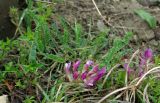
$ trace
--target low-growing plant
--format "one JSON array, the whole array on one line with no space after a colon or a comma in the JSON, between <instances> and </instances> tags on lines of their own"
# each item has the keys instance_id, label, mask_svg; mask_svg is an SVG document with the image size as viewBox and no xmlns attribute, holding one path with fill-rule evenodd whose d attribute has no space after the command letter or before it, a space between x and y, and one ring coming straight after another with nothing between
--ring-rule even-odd
<instances>
[{"instance_id":1,"label":"low-growing plant","mask_svg":"<svg viewBox=\"0 0 160 103\"><path fill-rule=\"evenodd\" d=\"M81 24L75 21L75 24L71 24L63 17L57 16L58 20L51 18L54 16L53 9L54 3L27 0L28 7L24 11L19 19L18 25L16 33L21 34L14 40L7 39L6 41L0 41L0 71L1 75L0 78L1 88L0 94L7 93L12 99L15 98L25 103L31 103L62 102L68 102L72 103L77 102L93 102L97 103L106 102L122 101L133 102L144 102L148 101L155 102L159 102L159 84L157 80L159 69L159 59L158 55L154 57L151 49L148 49L144 52L137 51L130 57L132 51L133 50L127 47L131 39L133 34L132 32L128 32L122 37L116 37L112 42L108 36L109 34L109 28L103 31L97 31L97 34L87 33ZM12 8L12 13L16 13L18 9ZM22 21L25 24L25 28L18 27L22 25ZM16 14L17 17L20 14Z\"/></svg>"}]
</instances>

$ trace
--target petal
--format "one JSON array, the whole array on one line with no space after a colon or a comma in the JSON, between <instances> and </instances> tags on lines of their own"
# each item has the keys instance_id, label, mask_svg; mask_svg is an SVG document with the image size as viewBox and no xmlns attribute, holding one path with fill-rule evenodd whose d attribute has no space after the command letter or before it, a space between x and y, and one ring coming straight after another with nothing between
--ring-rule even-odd
<instances>
[{"instance_id":1,"label":"petal","mask_svg":"<svg viewBox=\"0 0 160 103\"><path fill-rule=\"evenodd\" d=\"M95 76L89 79L90 80L85 79L84 82L87 87L90 87L95 85L95 79L96 77Z\"/></svg>"},{"instance_id":2,"label":"petal","mask_svg":"<svg viewBox=\"0 0 160 103\"><path fill-rule=\"evenodd\" d=\"M128 63L126 63L124 64L124 68L127 72L129 76L133 70L128 66Z\"/></svg>"},{"instance_id":3,"label":"petal","mask_svg":"<svg viewBox=\"0 0 160 103\"><path fill-rule=\"evenodd\" d=\"M94 62L90 60L89 60L85 63L90 66L91 64L92 66Z\"/></svg>"},{"instance_id":4,"label":"petal","mask_svg":"<svg viewBox=\"0 0 160 103\"><path fill-rule=\"evenodd\" d=\"M80 64L81 63L79 59L78 61L75 61L77 62L73 64L73 71L77 71Z\"/></svg>"},{"instance_id":5,"label":"petal","mask_svg":"<svg viewBox=\"0 0 160 103\"><path fill-rule=\"evenodd\" d=\"M70 73L71 62L67 63L66 62L64 69L67 75L68 74Z\"/></svg>"},{"instance_id":6,"label":"petal","mask_svg":"<svg viewBox=\"0 0 160 103\"><path fill-rule=\"evenodd\" d=\"M140 67L144 67L142 66L146 65L147 60L143 58L140 58L140 65L139 63Z\"/></svg>"},{"instance_id":7,"label":"petal","mask_svg":"<svg viewBox=\"0 0 160 103\"><path fill-rule=\"evenodd\" d=\"M98 69L98 65L95 65L91 71L89 71L88 76L89 76L97 72L98 72L99 68Z\"/></svg>"},{"instance_id":8,"label":"petal","mask_svg":"<svg viewBox=\"0 0 160 103\"><path fill-rule=\"evenodd\" d=\"M76 70L73 74L73 79L76 80L78 78L79 74Z\"/></svg>"},{"instance_id":9,"label":"petal","mask_svg":"<svg viewBox=\"0 0 160 103\"><path fill-rule=\"evenodd\" d=\"M89 67L94 64L94 62L90 60L88 60L84 66L84 69L87 70L88 70Z\"/></svg>"},{"instance_id":10,"label":"petal","mask_svg":"<svg viewBox=\"0 0 160 103\"><path fill-rule=\"evenodd\" d=\"M145 59L152 59L153 55L153 53L151 49L149 48L144 51L144 55Z\"/></svg>"},{"instance_id":11,"label":"petal","mask_svg":"<svg viewBox=\"0 0 160 103\"><path fill-rule=\"evenodd\" d=\"M88 72L89 71L86 71L81 74L81 78L82 80L86 79Z\"/></svg>"},{"instance_id":12,"label":"petal","mask_svg":"<svg viewBox=\"0 0 160 103\"><path fill-rule=\"evenodd\" d=\"M140 77L142 77L144 73L144 72L141 68L138 75Z\"/></svg>"},{"instance_id":13,"label":"petal","mask_svg":"<svg viewBox=\"0 0 160 103\"><path fill-rule=\"evenodd\" d=\"M96 73L98 74L94 75L94 74L90 76L88 80L86 79L84 79L84 82L86 86L94 86L98 80L99 80L103 77L106 72L106 68L105 67L103 68Z\"/></svg>"},{"instance_id":14,"label":"petal","mask_svg":"<svg viewBox=\"0 0 160 103\"><path fill-rule=\"evenodd\" d=\"M103 77L106 72L106 67L103 67L102 69L98 71L97 76L97 81Z\"/></svg>"},{"instance_id":15,"label":"petal","mask_svg":"<svg viewBox=\"0 0 160 103\"><path fill-rule=\"evenodd\" d=\"M73 79L70 71L71 63L71 62L67 63L66 62L64 69L66 73L67 79L70 81L74 80Z\"/></svg>"}]
</instances>

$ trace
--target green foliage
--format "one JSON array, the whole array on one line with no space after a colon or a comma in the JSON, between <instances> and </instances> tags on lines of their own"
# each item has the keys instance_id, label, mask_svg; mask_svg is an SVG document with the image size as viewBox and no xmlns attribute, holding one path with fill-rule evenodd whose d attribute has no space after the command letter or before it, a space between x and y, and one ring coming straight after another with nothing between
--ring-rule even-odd
<instances>
[{"instance_id":1,"label":"green foliage","mask_svg":"<svg viewBox=\"0 0 160 103\"><path fill-rule=\"evenodd\" d=\"M65 59L64 58L57 55L51 54L45 54L45 58L48 59L50 59L56 62L63 63L65 62Z\"/></svg>"},{"instance_id":2,"label":"green foliage","mask_svg":"<svg viewBox=\"0 0 160 103\"><path fill-rule=\"evenodd\" d=\"M37 103L34 96L27 96L23 102L24 103Z\"/></svg>"},{"instance_id":3,"label":"green foliage","mask_svg":"<svg viewBox=\"0 0 160 103\"><path fill-rule=\"evenodd\" d=\"M131 39L133 34L132 32L128 32L122 37L117 37L112 42L108 36L109 30L104 24L99 33L87 33L81 24L76 21L74 25L68 23L66 19L62 17L58 16L56 20L52 18L53 14L53 5L51 4L47 5L41 2L34 2L31 0L27 0L28 6L24 11L20 17L16 18L20 21L17 23L20 27L23 20L25 24L26 28L24 31L21 27L18 29L20 36L16 40L12 40L0 41L0 83L3 85L7 85L3 82L10 80L8 84L13 83L14 85L13 93L21 92L26 93L27 96L25 96L23 102L26 103L37 103L38 96L34 93L40 94L43 103L50 102L67 102L69 101L74 102L74 99L83 102L83 100L89 93L89 97L93 97L100 96L102 97L111 91L121 87L125 86L125 79L126 73L123 67L119 67L115 69L113 73L109 75L105 84L104 85L105 89L103 93L101 93L102 89L102 81L99 81L98 86L98 93L96 88L90 89L86 88L80 84L76 83L72 85L66 83L65 77L63 69L65 62L74 60L79 59L83 62L89 59L99 62L100 66L107 66L108 70L116 64L121 62L122 57L132 50L127 48L126 47ZM160 91L159 84L156 79L149 79L153 76L149 76L151 77L145 79L144 84L143 82L140 89L142 92L149 81L149 87L148 91L149 99L154 103L158 102L160 100L159 96ZM151 28L155 28L156 24L155 18L148 13L142 10L135 11L142 19L146 20ZM16 9L12 7L11 14L14 15L19 16ZM144 102L141 94L137 93L136 95L139 101ZM155 59L155 64L159 66L160 60L158 55ZM6 93L7 89L2 87L1 93ZM134 75L133 77L129 77L129 79L134 79ZM7 93L11 96L12 96L12 93ZM56 0L52 1L60 2ZM80 69L84 68L80 66ZM84 92L81 91L84 89ZM108 43L112 43L111 45ZM115 95L112 97L113 99Z\"/></svg>"},{"instance_id":4,"label":"green foliage","mask_svg":"<svg viewBox=\"0 0 160 103\"><path fill-rule=\"evenodd\" d=\"M103 61L104 65L106 65L109 70L113 65L114 65L121 59L124 54L122 49L128 44L131 39L133 34L131 33L133 32L127 32L123 38L116 38L113 43L113 45L107 52L103 57ZM117 62L117 58L118 56L118 60Z\"/></svg>"},{"instance_id":5,"label":"green foliage","mask_svg":"<svg viewBox=\"0 0 160 103\"><path fill-rule=\"evenodd\" d=\"M141 17L141 18L147 22L151 29L152 27L152 29L156 28L156 24L157 22L155 17L154 17L149 13L144 10L140 10L142 9L138 10L135 10L135 13Z\"/></svg>"},{"instance_id":6,"label":"green foliage","mask_svg":"<svg viewBox=\"0 0 160 103\"><path fill-rule=\"evenodd\" d=\"M155 63L156 65L160 65L160 55L159 55L155 57Z\"/></svg>"}]
</instances>

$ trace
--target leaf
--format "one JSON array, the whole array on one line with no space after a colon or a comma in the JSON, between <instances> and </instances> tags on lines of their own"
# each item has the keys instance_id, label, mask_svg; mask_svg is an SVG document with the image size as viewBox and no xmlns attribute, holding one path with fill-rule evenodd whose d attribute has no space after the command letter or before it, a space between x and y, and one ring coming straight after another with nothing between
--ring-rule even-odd
<instances>
[{"instance_id":1,"label":"leaf","mask_svg":"<svg viewBox=\"0 0 160 103\"><path fill-rule=\"evenodd\" d=\"M130 41L133 34L132 32L127 32L123 38L116 38L113 43L113 47L109 49L107 53L105 53L107 54L103 56L104 61L103 61L107 66L107 67L109 70L111 66L114 62L112 61L115 61L116 57L117 57L119 52L122 52L120 50L124 48L129 42ZM119 59L121 58L120 56Z\"/></svg>"},{"instance_id":2,"label":"leaf","mask_svg":"<svg viewBox=\"0 0 160 103\"><path fill-rule=\"evenodd\" d=\"M82 39L81 35L83 31L82 28L83 27L79 24L75 22L74 33L75 31L75 39L77 40L75 40L78 47L80 46Z\"/></svg>"},{"instance_id":3,"label":"leaf","mask_svg":"<svg viewBox=\"0 0 160 103\"><path fill-rule=\"evenodd\" d=\"M149 13L143 10L135 10L135 13L141 17L141 18L147 22L150 27L151 29L152 27L152 29L156 27L156 22L157 24L156 18L154 17Z\"/></svg>"},{"instance_id":4,"label":"leaf","mask_svg":"<svg viewBox=\"0 0 160 103\"><path fill-rule=\"evenodd\" d=\"M36 52L37 54L36 49L36 45L32 42L31 48L30 49L29 58L29 62L35 62L36 60Z\"/></svg>"},{"instance_id":5,"label":"leaf","mask_svg":"<svg viewBox=\"0 0 160 103\"><path fill-rule=\"evenodd\" d=\"M64 63L65 61L65 59L57 55L51 54L45 54L45 58L50 59L56 62Z\"/></svg>"}]
</instances>

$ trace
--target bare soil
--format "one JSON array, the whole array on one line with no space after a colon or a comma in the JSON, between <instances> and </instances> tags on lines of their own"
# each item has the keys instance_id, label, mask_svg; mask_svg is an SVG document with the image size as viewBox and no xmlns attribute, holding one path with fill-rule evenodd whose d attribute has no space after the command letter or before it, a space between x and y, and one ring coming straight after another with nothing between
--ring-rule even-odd
<instances>
[{"instance_id":1,"label":"bare soil","mask_svg":"<svg viewBox=\"0 0 160 103\"><path fill-rule=\"evenodd\" d=\"M160 11L159 2L152 2L149 0L144 0L144 2L141 1L139 2L135 0L95 0L97 6L102 15L103 16L100 16L96 9L94 4L93 4L92 0L65 0L65 1L56 5L55 13L63 16L72 24L74 24L75 20L82 24L88 32L91 28L91 32L98 32L99 30L99 23L103 24L104 23L106 27L110 29L110 31L109 35L111 39L113 39L118 36L123 36L125 32L130 31L134 32L134 36L132 42L134 48L139 48L143 46L147 47L151 47L153 49L157 51L160 51L160 25L159 27L160 21ZM157 27L158 28L154 29L149 28L148 24L133 12L137 9L143 9L151 13L157 20ZM106 21L102 20L105 18Z\"/></svg>"}]
</instances>

